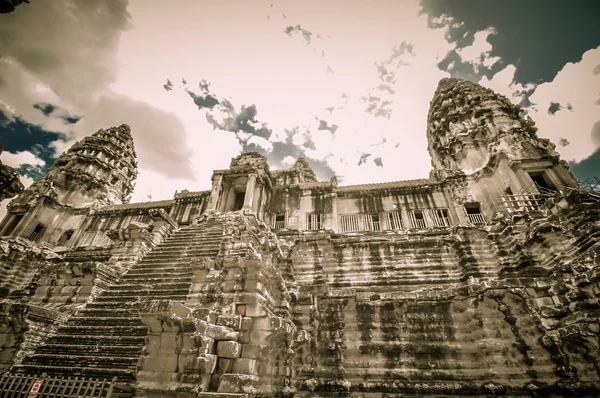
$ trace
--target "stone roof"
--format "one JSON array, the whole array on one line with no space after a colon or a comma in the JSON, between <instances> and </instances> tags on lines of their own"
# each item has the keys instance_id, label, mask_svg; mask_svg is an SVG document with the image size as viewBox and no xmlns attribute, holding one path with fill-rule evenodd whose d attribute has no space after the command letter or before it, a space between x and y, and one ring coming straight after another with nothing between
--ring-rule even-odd
<instances>
[{"instance_id":1,"label":"stone roof","mask_svg":"<svg viewBox=\"0 0 600 398\"><path fill-rule=\"evenodd\" d=\"M332 184L331 185L331 181L316 181L312 182L306 182L300 183L298 184L300 189L322 189L331 188Z\"/></svg>"},{"instance_id":2,"label":"stone roof","mask_svg":"<svg viewBox=\"0 0 600 398\"><path fill-rule=\"evenodd\" d=\"M338 192L342 193L349 192L369 191L378 190L388 190L408 188L412 188L423 187L432 184L437 183L433 180L429 179L416 179L412 180L405 180L388 182L343 186L338 186Z\"/></svg>"},{"instance_id":3,"label":"stone roof","mask_svg":"<svg viewBox=\"0 0 600 398\"><path fill-rule=\"evenodd\" d=\"M124 204L106 206L98 208L97 212L108 212L130 210L140 210L147 209L160 208L164 208L175 204L175 200L172 199L168 200L143 202Z\"/></svg>"},{"instance_id":4,"label":"stone roof","mask_svg":"<svg viewBox=\"0 0 600 398\"><path fill-rule=\"evenodd\" d=\"M211 191L210 190L198 191L190 191L184 190L175 194L175 199L201 197L209 195Z\"/></svg>"}]
</instances>

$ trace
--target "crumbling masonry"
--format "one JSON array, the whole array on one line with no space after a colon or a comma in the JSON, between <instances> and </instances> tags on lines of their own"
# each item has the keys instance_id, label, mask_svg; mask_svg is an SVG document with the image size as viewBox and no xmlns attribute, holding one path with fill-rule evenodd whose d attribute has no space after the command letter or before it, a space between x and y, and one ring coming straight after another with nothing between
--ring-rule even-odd
<instances>
[{"instance_id":1,"label":"crumbling masonry","mask_svg":"<svg viewBox=\"0 0 600 398\"><path fill-rule=\"evenodd\" d=\"M475 84L457 79L443 79L433 97L428 118L427 135L433 168L428 179L338 187L337 180L319 181L304 158L287 170L270 171L264 156L249 152L232 159L229 169L214 171L211 191L176 193L172 200L127 204L137 172L135 150L128 125L101 130L71 147L39 180L13 200L0 227L0 370L0 392L16 380L42 380L49 395L62 393L57 380L78 376L80 393L89 379L106 379L112 386L106 396L167 397L311 397L490 396L568 395L597 396L600 392L600 194L594 181L579 185L548 140L537 138L535 124L504 97ZM31 385L23 382L24 397Z\"/></svg>"}]
</instances>

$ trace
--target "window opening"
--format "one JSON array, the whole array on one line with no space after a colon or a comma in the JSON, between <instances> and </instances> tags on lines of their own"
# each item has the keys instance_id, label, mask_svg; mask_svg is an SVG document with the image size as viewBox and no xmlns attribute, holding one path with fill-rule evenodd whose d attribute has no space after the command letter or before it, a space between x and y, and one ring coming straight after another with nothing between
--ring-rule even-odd
<instances>
[{"instance_id":1,"label":"window opening","mask_svg":"<svg viewBox=\"0 0 600 398\"><path fill-rule=\"evenodd\" d=\"M61 237L61 238L59 241L59 246L63 246L69 241L70 241L74 233L74 230L66 230Z\"/></svg>"},{"instance_id":2,"label":"window opening","mask_svg":"<svg viewBox=\"0 0 600 398\"><path fill-rule=\"evenodd\" d=\"M46 229L46 227L42 224L38 224L28 238L31 241L38 241L43 235Z\"/></svg>"},{"instance_id":3,"label":"window opening","mask_svg":"<svg viewBox=\"0 0 600 398\"><path fill-rule=\"evenodd\" d=\"M470 204L465 204L465 208L469 221L470 222L474 224L485 224L485 218L484 220L482 213L481 215L480 204L478 203L468 203Z\"/></svg>"},{"instance_id":4,"label":"window opening","mask_svg":"<svg viewBox=\"0 0 600 398\"><path fill-rule=\"evenodd\" d=\"M426 228L426 225L423 211L419 210L416 210L409 213L412 228Z\"/></svg>"},{"instance_id":5,"label":"window opening","mask_svg":"<svg viewBox=\"0 0 600 398\"><path fill-rule=\"evenodd\" d=\"M381 231L380 225L379 214L372 214L371 217L371 226L373 231Z\"/></svg>"},{"instance_id":6,"label":"window opening","mask_svg":"<svg viewBox=\"0 0 600 398\"><path fill-rule=\"evenodd\" d=\"M449 214L447 209L434 209L433 213L436 226L441 227L446 227L450 226L449 218Z\"/></svg>"},{"instance_id":7,"label":"window opening","mask_svg":"<svg viewBox=\"0 0 600 398\"><path fill-rule=\"evenodd\" d=\"M277 229L282 229L286 227L285 218L285 213L276 213L275 215L275 219L274 228Z\"/></svg>"},{"instance_id":8,"label":"window opening","mask_svg":"<svg viewBox=\"0 0 600 398\"><path fill-rule=\"evenodd\" d=\"M234 212L235 211L241 210L244 204L245 196L245 192L236 192L234 208Z\"/></svg>"},{"instance_id":9,"label":"window opening","mask_svg":"<svg viewBox=\"0 0 600 398\"><path fill-rule=\"evenodd\" d=\"M556 191L556 187L552 183L547 177L544 172L530 172L529 175L536 185L542 194L547 193L550 191Z\"/></svg>"},{"instance_id":10,"label":"window opening","mask_svg":"<svg viewBox=\"0 0 600 398\"><path fill-rule=\"evenodd\" d=\"M322 213L309 213L306 215L307 219L307 229L310 230L319 230L323 228L322 217Z\"/></svg>"}]
</instances>

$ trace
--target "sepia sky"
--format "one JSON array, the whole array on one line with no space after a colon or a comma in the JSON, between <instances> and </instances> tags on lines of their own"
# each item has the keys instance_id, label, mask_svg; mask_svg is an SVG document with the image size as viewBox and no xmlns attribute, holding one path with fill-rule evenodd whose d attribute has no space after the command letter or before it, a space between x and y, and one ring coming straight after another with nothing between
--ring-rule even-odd
<instances>
[{"instance_id":1,"label":"sepia sky","mask_svg":"<svg viewBox=\"0 0 600 398\"><path fill-rule=\"evenodd\" d=\"M487 86L521 104L537 124L539 136L552 139L560 153L581 180L600 174L600 1L505 0L501 2L466 0L279 1L133 0L129 1L31 0L10 14L0 14L0 142L6 147L0 161L17 168L26 186L39 178L56 157L76 141L102 128L126 123L131 126L139 162L139 174L132 201L171 199L176 190L209 190L212 170L227 168L231 159L244 151L257 151L267 156L272 169L288 168L301 155L307 159L321 180L336 175L342 185L427 177L431 167L425 138L427 109L438 82L443 77L461 77Z\"/></svg>"}]
</instances>

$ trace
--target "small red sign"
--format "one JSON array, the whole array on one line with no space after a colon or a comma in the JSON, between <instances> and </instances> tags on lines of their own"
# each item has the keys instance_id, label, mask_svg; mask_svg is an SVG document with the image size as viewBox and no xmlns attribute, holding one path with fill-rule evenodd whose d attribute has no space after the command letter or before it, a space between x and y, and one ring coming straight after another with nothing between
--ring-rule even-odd
<instances>
[{"instance_id":1,"label":"small red sign","mask_svg":"<svg viewBox=\"0 0 600 398\"><path fill-rule=\"evenodd\" d=\"M29 394L30 396L34 396L37 395L43 383L43 379L36 379L30 390Z\"/></svg>"}]
</instances>

